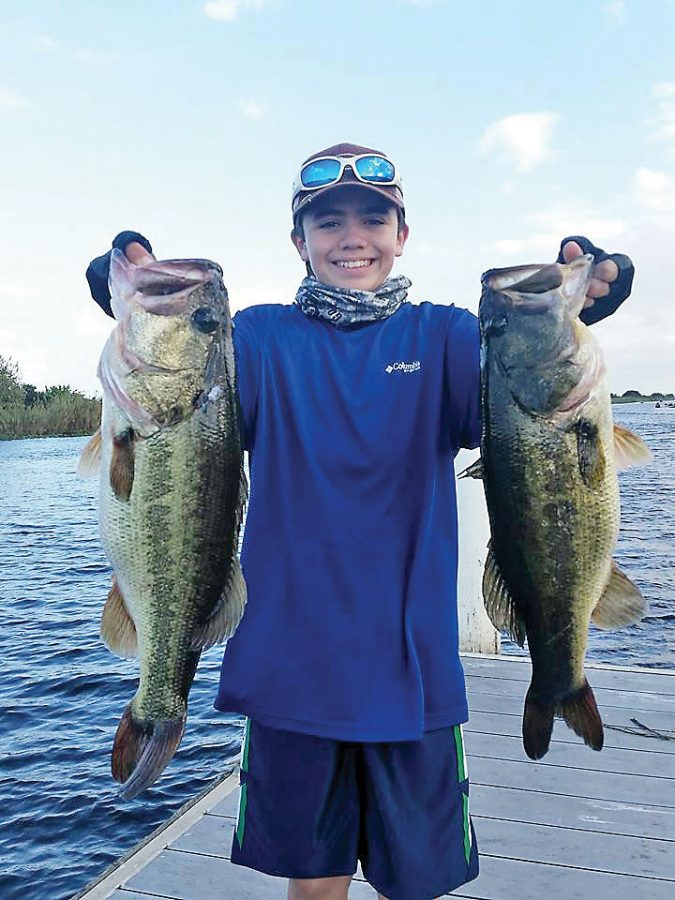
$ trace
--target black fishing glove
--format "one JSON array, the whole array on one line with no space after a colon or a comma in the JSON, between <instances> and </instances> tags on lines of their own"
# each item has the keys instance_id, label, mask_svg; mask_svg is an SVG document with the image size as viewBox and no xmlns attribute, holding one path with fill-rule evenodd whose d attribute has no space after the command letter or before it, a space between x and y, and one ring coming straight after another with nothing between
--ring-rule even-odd
<instances>
[{"instance_id":1,"label":"black fishing glove","mask_svg":"<svg viewBox=\"0 0 675 900\"><path fill-rule=\"evenodd\" d=\"M630 295L634 274L634 267L629 257L623 254L608 254L603 250L596 247L584 236L570 236L562 240L557 262L564 263L562 251L565 244L571 241L577 242L584 253L593 255L595 264L608 259L612 260L618 267L618 276L609 286L609 292L606 296L597 298L592 306L582 310L579 317L584 324L591 325L614 313L623 302Z\"/></svg>"},{"instance_id":2,"label":"black fishing glove","mask_svg":"<svg viewBox=\"0 0 675 900\"><path fill-rule=\"evenodd\" d=\"M109 271L110 273L111 250L103 255L92 260L86 271L86 276L92 297L108 316L114 317L111 306L111 297L108 285ZM124 252L129 243L139 242L149 253L153 252L149 241L139 233L132 231L123 231L116 236L112 243L112 249L119 249Z\"/></svg>"}]
</instances>

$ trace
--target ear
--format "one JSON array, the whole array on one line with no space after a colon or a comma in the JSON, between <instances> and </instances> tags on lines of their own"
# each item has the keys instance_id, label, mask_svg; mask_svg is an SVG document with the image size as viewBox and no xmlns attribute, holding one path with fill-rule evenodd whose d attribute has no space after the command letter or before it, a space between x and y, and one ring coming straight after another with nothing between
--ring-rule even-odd
<instances>
[{"instance_id":1,"label":"ear","mask_svg":"<svg viewBox=\"0 0 675 900\"><path fill-rule=\"evenodd\" d=\"M397 238L395 256L398 257L402 256L404 246L408 238L409 232L409 227L405 223L398 233Z\"/></svg>"},{"instance_id":2,"label":"ear","mask_svg":"<svg viewBox=\"0 0 675 900\"><path fill-rule=\"evenodd\" d=\"M308 262L309 258L305 242L299 233L295 229L290 233L291 240L300 256L303 261Z\"/></svg>"}]
</instances>

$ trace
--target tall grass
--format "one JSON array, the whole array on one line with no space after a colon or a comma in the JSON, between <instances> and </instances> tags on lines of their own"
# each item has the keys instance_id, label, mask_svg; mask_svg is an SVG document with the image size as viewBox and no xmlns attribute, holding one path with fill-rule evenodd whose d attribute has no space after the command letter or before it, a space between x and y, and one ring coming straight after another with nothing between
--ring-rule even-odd
<instances>
[{"instance_id":1,"label":"tall grass","mask_svg":"<svg viewBox=\"0 0 675 900\"><path fill-rule=\"evenodd\" d=\"M64 435L90 434L98 428L101 411L101 401L61 385L47 388L43 391L36 391L34 386L21 383L18 367L12 360L0 357L0 439Z\"/></svg>"}]
</instances>

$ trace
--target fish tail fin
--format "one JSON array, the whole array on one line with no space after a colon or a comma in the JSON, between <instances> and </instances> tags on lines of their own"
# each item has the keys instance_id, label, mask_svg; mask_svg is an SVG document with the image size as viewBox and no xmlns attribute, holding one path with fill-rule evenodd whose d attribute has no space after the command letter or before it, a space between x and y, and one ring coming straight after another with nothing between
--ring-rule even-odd
<instances>
[{"instance_id":1,"label":"fish tail fin","mask_svg":"<svg viewBox=\"0 0 675 900\"><path fill-rule=\"evenodd\" d=\"M525 700L522 731L523 735L523 743L526 754L530 759L537 760L543 757L548 751L554 722L555 704L542 701L535 696L531 684Z\"/></svg>"},{"instance_id":2,"label":"fish tail fin","mask_svg":"<svg viewBox=\"0 0 675 900\"><path fill-rule=\"evenodd\" d=\"M603 724L592 689L585 678L582 687L567 697L558 704L556 710L570 728L583 739L585 743L593 749L599 751L603 748L604 734Z\"/></svg>"},{"instance_id":3,"label":"fish tail fin","mask_svg":"<svg viewBox=\"0 0 675 900\"><path fill-rule=\"evenodd\" d=\"M130 703L126 709L118 726L113 745L111 761L111 769L114 779L123 785L118 795L125 800L134 798L154 782L171 760L181 741L187 714L168 720L152 721L146 723L135 718Z\"/></svg>"}]
</instances>

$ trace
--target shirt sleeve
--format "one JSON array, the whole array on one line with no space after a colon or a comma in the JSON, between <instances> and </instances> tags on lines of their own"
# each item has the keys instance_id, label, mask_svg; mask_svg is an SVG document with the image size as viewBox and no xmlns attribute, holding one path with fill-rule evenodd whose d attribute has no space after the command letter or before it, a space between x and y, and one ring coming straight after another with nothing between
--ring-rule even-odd
<instances>
[{"instance_id":1,"label":"shirt sleeve","mask_svg":"<svg viewBox=\"0 0 675 900\"><path fill-rule=\"evenodd\" d=\"M233 341L235 357L236 379L240 413L242 448L250 452L254 449L260 367L260 351L258 337L254 323L254 317L250 315L249 310L244 310L235 314L233 321Z\"/></svg>"},{"instance_id":2,"label":"shirt sleeve","mask_svg":"<svg viewBox=\"0 0 675 900\"><path fill-rule=\"evenodd\" d=\"M447 418L453 450L457 452L460 448L473 449L479 446L481 437L480 368L480 340L478 318L467 310L454 308L448 326L445 353L445 365L447 408Z\"/></svg>"}]
</instances>

